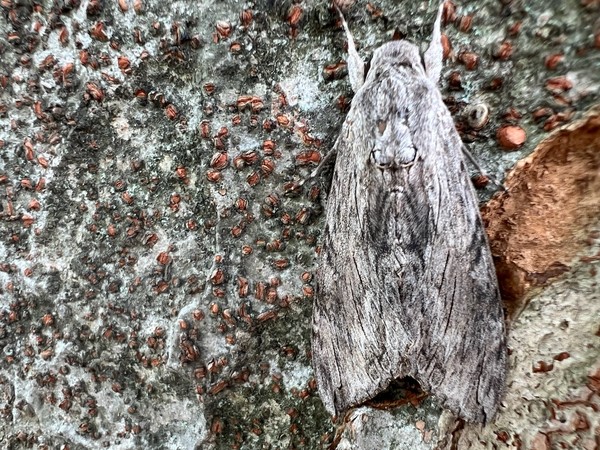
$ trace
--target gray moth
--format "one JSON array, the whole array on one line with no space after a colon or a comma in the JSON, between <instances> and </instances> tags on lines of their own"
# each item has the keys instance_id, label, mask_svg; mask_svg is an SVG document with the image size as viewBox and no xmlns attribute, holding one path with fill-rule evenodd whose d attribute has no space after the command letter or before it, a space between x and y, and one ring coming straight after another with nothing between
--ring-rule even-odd
<instances>
[{"instance_id":1,"label":"gray moth","mask_svg":"<svg viewBox=\"0 0 600 450\"><path fill-rule=\"evenodd\" d=\"M318 264L313 320L312 358L320 396L329 413L336 416L384 391L394 379L410 376L454 414L470 422L487 423L494 417L503 393L506 374L506 344L504 318L494 265L462 150L462 143L437 86L442 66L441 21L442 9L440 5L429 49L422 56L416 46L406 41L392 41L375 50L367 74L342 15L348 41L348 65L350 81L355 92L350 109L331 154L336 156L334 172L326 207L326 221Z\"/></svg>"}]
</instances>

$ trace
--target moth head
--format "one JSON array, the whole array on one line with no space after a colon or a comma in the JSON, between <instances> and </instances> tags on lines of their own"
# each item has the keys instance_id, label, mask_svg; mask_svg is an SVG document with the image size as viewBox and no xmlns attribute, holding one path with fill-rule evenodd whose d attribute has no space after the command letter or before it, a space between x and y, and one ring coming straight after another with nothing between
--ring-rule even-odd
<instances>
[{"instance_id":1,"label":"moth head","mask_svg":"<svg viewBox=\"0 0 600 450\"><path fill-rule=\"evenodd\" d=\"M381 71L396 67L408 67L415 71L419 75L425 75L423 64L419 50L415 45L403 40L398 41L392 41L385 44L378 48L374 53L372 57L366 78L373 76L378 77Z\"/></svg>"}]
</instances>

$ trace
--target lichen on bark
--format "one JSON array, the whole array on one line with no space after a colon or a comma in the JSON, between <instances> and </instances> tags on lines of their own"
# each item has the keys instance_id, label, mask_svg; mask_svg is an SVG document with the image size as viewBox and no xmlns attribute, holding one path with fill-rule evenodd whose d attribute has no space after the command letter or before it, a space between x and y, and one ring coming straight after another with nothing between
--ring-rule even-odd
<instances>
[{"instance_id":1,"label":"lichen on bark","mask_svg":"<svg viewBox=\"0 0 600 450\"><path fill-rule=\"evenodd\" d=\"M336 428L321 406L310 369L310 316L315 253L318 248L328 178L312 179L298 187L333 143L351 98L344 72L344 38L327 1L276 2L108 0L4 0L0 6L0 386L0 443L7 448L324 448L336 439ZM533 150L552 128L579 118L598 99L600 31L596 22L597 2L532 2L482 0L456 3L455 17L448 16L444 31L450 45L441 88L465 142L488 172L501 180L505 170ZM364 57L396 31L414 42L427 42L436 5L413 0L404 2L355 2L346 15ZM362 442L372 442L370 432L381 433L382 448L406 448L405 436L423 436L423 448L434 445L437 410L430 398L423 406L392 410L371 429L361 426ZM554 374L583 383L583 367L597 352L597 340L582 353L563 347L572 357L554 363ZM525 129L527 141L515 151L501 150L496 141L498 129L505 124ZM466 116L468 105L487 103L491 115L484 125ZM514 332L515 345L525 348L538 337ZM544 442L549 432L542 416L534 426L544 435L534 442ZM539 316L525 310L521 320L544 326ZM489 433L489 446L506 435ZM594 280L581 268L584 284ZM489 197L494 189L488 185L481 198ZM543 300L530 302L535 313ZM570 292L568 272L563 290ZM406 421L390 418L409 414Z\"/></svg>"}]
</instances>

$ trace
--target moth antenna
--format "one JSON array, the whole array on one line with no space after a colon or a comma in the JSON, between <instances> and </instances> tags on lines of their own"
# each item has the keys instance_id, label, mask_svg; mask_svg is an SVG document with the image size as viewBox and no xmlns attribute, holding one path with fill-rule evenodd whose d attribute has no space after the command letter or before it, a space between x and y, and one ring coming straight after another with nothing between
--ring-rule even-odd
<instances>
[{"instance_id":1,"label":"moth antenna","mask_svg":"<svg viewBox=\"0 0 600 450\"><path fill-rule=\"evenodd\" d=\"M441 19L444 7L444 1L441 1L438 10L437 16L434 25L430 44L423 57L426 72L431 81L437 85L440 77L443 63L443 49L441 39Z\"/></svg>"},{"instance_id":2,"label":"moth antenna","mask_svg":"<svg viewBox=\"0 0 600 450\"><path fill-rule=\"evenodd\" d=\"M348 72L352 89L356 93L364 83L365 64L360 57L356 49L354 41L344 17L341 11L334 1L334 6L340 17L346 36L348 44L348 58L347 60Z\"/></svg>"},{"instance_id":3,"label":"moth antenna","mask_svg":"<svg viewBox=\"0 0 600 450\"><path fill-rule=\"evenodd\" d=\"M493 177L487 174L483 169L477 162L473 156L464 144L461 147L463 153L467 158L472 165L480 172L480 174L490 179L492 183L501 189L506 192L507 190L505 186L500 183Z\"/></svg>"},{"instance_id":4,"label":"moth antenna","mask_svg":"<svg viewBox=\"0 0 600 450\"><path fill-rule=\"evenodd\" d=\"M315 178L319 176L327 166L334 163L337 155L337 148L334 146L325 156L314 170L310 174L307 178L299 182L299 186L301 186L308 181Z\"/></svg>"}]
</instances>

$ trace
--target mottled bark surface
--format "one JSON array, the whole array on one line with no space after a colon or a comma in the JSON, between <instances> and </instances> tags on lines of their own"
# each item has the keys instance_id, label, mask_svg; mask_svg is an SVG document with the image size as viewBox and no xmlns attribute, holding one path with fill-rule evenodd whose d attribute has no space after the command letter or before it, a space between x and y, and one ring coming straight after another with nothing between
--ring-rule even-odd
<instances>
[{"instance_id":1,"label":"mottled bark surface","mask_svg":"<svg viewBox=\"0 0 600 450\"><path fill-rule=\"evenodd\" d=\"M336 431L317 394L309 359L313 265L322 227L327 177L295 187L329 149L339 130L352 94L342 66L344 38L325 2L158 2L147 0L40 1L7 0L0 2L0 387L0 443L3 448L322 448L334 441ZM600 40L598 4L592 1L536 2L456 1L455 17L446 17L447 57L441 88L464 141L484 167L499 179L558 125L575 121L598 100ZM454 432L456 448L504 446L539 448L598 448L598 328L597 221L572 221L573 232L585 241L560 261L568 270L529 294L524 311L512 321L508 345L513 349L507 396L496 425ZM365 408L356 411L337 440L340 448L432 448L437 437L439 408L428 398L420 404L383 412ZM355 3L346 14L363 58L398 31L416 43L429 37L435 6L422 1ZM597 166L580 164L577 177L597 176ZM481 190L482 201L494 190Z\"/></svg>"}]
</instances>

